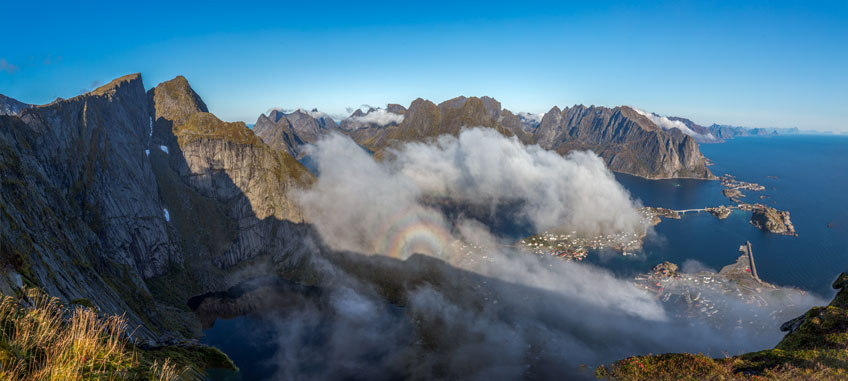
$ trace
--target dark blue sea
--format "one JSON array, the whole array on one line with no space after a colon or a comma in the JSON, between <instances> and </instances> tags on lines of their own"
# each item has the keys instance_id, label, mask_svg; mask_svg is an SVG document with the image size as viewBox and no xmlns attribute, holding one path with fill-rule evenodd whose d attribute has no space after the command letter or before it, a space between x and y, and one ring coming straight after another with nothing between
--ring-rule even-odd
<instances>
[{"instance_id":1,"label":"dark blue sea","mask_svg":"<svg viewBox=\"0 0 848 381\"><path fill-rule=\"evenodd\" d=\"M630 257L615 255L590 256L589 260L622 275L648 270L654 265L666 260L681 264L690 259L716 270L735 261L740 254L737 248L747 240L751 240L759 275L764 281L785 286L799 287L829 299L835 294L830 285L840 272L848 270L848 136L793 135L783 136L738 138L719 144L702 144L700 148L703 154L715 163L710 168L715 175L730 174L743 181L755 182L766 187L764 192L743 191L747 203L761 203L789 211L798 236L782 236L761 231L749 224L750 213L735 211L725 220L719 220L707 213L686 213L681 220L665 220L655 228L656 235L646 241L642 255ZM616 178L646 206L660 206L675 209L684 209L733 204L721 194L722 187L718 181L686 180L647 180L617 173Z\"/></svg>"}]
</instances>

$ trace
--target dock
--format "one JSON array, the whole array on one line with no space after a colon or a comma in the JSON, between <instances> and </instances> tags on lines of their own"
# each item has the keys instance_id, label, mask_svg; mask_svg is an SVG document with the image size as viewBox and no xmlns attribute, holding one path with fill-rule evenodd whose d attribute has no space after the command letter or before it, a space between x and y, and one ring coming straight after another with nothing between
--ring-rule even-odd
<instances>
[{"instance_id":1,"label":"dock","mask_svg":"<svg viewBox=\"0 0 848 381\"><path fill-rule=\"evenodd\" d=\"M750 241L746 241L746 244L740 246L739 251L744 253L748 256L750 266L751 274L756 281L762 283L761 279L758 276L755 264L754 257Z\"/></svg>"}]
</instances>

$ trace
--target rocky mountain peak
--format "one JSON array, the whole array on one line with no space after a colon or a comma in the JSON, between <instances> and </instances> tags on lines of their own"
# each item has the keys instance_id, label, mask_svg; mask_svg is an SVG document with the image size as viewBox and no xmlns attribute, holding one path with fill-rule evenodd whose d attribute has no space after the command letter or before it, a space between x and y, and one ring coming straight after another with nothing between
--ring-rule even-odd
<instances>
[{"instance_id":1,"label":"rocky mountain peak","mask_svg":"<svg viewBox=\"0 0 848 381\"><path fill-rule=\"evenodd\" d=\"M155 111L155 119L164 118L168 120L181 122L186 120L192 115L198 112L208 112L207 107L198 94L194 91L185 77L178 76L173 79L162 83L149 91Z\"/></svg>"},{"instance_id":2,"label":"rocky mountain peak","mask_svg":"<svg viewBox=\"0 0 848 381\"><path fill-rule=\"evenodd\" d=\"M407 110L404 106L397 104L391 104L391 103L387 105L387 111L393 113L402 115L406 114Z\"/></svg>"}]
</instances>

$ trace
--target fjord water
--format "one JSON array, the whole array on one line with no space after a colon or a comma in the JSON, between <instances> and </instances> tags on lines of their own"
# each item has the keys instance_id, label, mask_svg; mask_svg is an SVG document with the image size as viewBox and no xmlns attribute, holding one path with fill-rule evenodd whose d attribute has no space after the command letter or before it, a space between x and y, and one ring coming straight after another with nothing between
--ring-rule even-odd
<instances>
[{"instance_id":1,"label":"fjord water","mask_svg":"<svg viewBox=\"0 0 848 381\"><path fill-rule=\"evenodd\" d=\"M710 167L715 175L730 174L744 181L754 182L765 186L766 190L760 192L744 191L747 203L762 203L791 213L791 219L798 233L797 237L777 235L761 231L749 224L750 213L735 211L725 220L719 220L707 213L686 213L681 220L665 220L655 227L656 234L648 239L641 255L626 257L611 254L589 257L592 262L611 269L622 276L648 270L656 264L667 260L682 265L688 260L695 260L715 271L739 257L738 247L748 239L752 243L759 276L765 281L781 285L798 287L815 293L828 300L835 294L830 285L841 271L848 271L848 137L821 135L787 135L783 136L737 138L720 144L701 144L701 152L715 164ZM734 204L721 194L722 187L719 182L686 179L652 180L617 174L617 179L646 206L660 206L675 209L685 209Z\"/></svg>"}]
</instances>

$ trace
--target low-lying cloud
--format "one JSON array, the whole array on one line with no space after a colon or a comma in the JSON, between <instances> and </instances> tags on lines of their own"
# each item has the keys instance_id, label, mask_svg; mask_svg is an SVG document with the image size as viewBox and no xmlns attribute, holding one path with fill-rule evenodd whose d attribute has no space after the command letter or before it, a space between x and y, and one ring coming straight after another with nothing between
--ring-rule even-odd
<instances>
[{"instance_id":1,"label":"low-lying cloud","mask_svg":"<svg viewBox=\"0 0 848 381\"><path fill-rule=\"evenodd\" d=\"M691 129L684 123L678 120L672 120L664 116L662 116L636 108L632 108L638 113L646 117L658 126L666 130L677 129L684 133L684 134L706 140L715 140L715 137L711 133L703 134L698 133Z\"/></svg>"},{"instance_id":2,"label":"low-lying cloud","mask_svg":"<svg viewBox=\"0 0 848 381\"><path fill-rule=\"evenodd\" d=\"M488 208L491 214L529 225L534 231L562 228L590 236L615 232L643 233L646 228L637 210L638 205L615 179L598 156L589 152L574 152L565 157L537 146L525 146L516 139L504 137L492 129L465 129L458 137L443 135L432 143L410 143L388 153L382 162L376 160L347 136L333 135L306 150L318 165L319 179L311 189L299 195L307 221L313 222L328 243L337 249L386 254L383 250L394 244L409 244L409 250L416 246L410 242L394 242L402 232L394 229L417 229L421 240L433 239L436 246L450 241L455 227L438 208L446 203ZM407 250L399 254L404 258L413 253Z\"/></svg>"},{"instance_id":3,"label":"low-lying cloud","mask_svg":"<svg viewBox=\"0 0 848 381\"><path fill-rule=\"evenodd\" d=\"M370 110L367 114L349 118L353 121L366 124L375 124L380 126L384 126L392 124L400 124L404 119L404 115L392 113L381 108Z\"/></svg>"}]
</instances>

